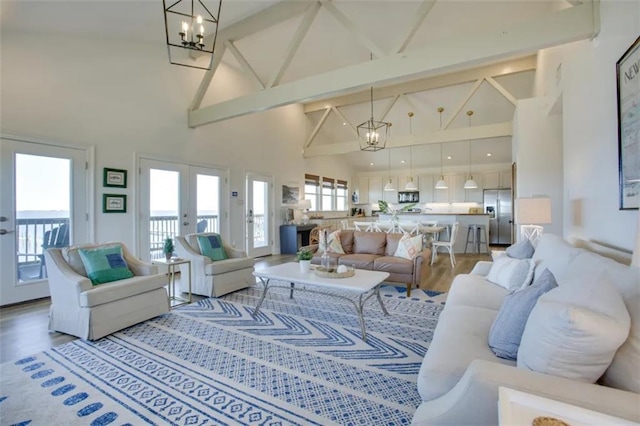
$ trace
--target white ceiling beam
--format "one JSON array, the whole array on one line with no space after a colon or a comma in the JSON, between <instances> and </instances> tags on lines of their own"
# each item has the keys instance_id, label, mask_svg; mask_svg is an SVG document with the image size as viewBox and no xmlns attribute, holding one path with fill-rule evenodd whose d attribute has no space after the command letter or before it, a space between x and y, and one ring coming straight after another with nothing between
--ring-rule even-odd
<instances>
[{"instance_id":1,"label":"white ceiling beam","mask_svg":"<svg viewBox=\"0 0 640 426\"><path fill-rule=\"evenodd\" d=\"M249 75L254 81L260 89L264 89L265 85L252 67L246 59L242 54L237 48L231 40L225 40L224 43L226 48L230 51L245 73Z\"/></svg>"},{"instance_id":2,"label":"white ceiling beam","mask_svg":"<svg viewBox=\"0 0 640 426\"><path fill-rule=\"evenodd\" d=\"M511 28L499 29L492 28L488 33L460 36L435 42L421 49L394 55L312 76L262 91L243 96L189 112L189 127L195 127L298 102L309 101L323 97L341 95L375 84L392 84L400 81L437 75L479 65L483 62L504 61L515 56L531 55L541 49L592 37L598 24L594 20L594 3L590 1L581 5L554 12L536 19L520 23Z\"/></svg>"},{"instance_id":3,"label":"white ceiling beam","mask_svg":"<svg viewBox=\"0 0 640 426\"><path fill-rule=\"evenodd\" d=\"M313 22L321 7L321 3L314 3L309 5L304 17L297 29L291 41L278 71L273 77L271 81L269 82L268 87L272 87L278 85L281 79L291 62Z\"/></svg>"},{"instance_id":4,"label":"white ceiling beam","mask_svg":"<svg viewBox=\"0 0 640 426\"><path fill-rule=\"evenodd\" d=\"M512 61L504 62L433 77L426 78L384 87L377 88L374 94L374 100L386 98L399 94L408 94L466 83L490 76L498 76L534 70L537 64L536 56L528 56ZM327 105L339 107L370 101L370 92L366 90L361 92L305 104L303 112L307 113L325 109Z\"/></svg>"},{"instance_id":5,"label":"white ceiling beam","mask_svg":"<svg viewBox=\"0 0 640 426\"><path fill-rule=\"evenodd\" d=\"M335 107L331 107L332 111L334 111L343 121L343 122L348 124L354 133L356 137L358 137L357 128L356 126L349 121L339 109Z\"/></svg>"},{"instance_id":6,"label":"white ceiling beam","mask_svg":"<svg viewBox=\"0 0 640 426\"><path fill-rule=\"evenodd\" d=\"M431 10L435 4L437 0L424 0L416 12L414 18L413 24L402 42L395 51L396 53L400 53L404 52L411 41Z\"/></svg>"},{"instance_id":7,"label":"white ceiling beam","mask_svg":"<svg viewBox=\"0 0 640 426\"><path fill-rule=\"evenodd\" d=\"M482 139L513 136L512 122L506 122L487 125L433 131L418 135L408 136L401 138L393 138L387 141L387 149L413 146L429 144L435 144ZM358 141L349 141L344 143L336 143L311 147L304 150L303 155L305 158L318 156L331 155L340 155L360 151Z\"/></svg>"},{"instance_id":8,"label":"white ceiling beam","mask_svg":"<svg viewBox=\"0 0 640 426\"><path fill-rule=\"evenodd\" d=\"M314 129L305 143L305 148L307 148L312 144L320 129L322 127L330 113L332 109L328 107L317 124Z\"/></svg>"},{"instance_id":9,"label":"white ceiling beam","mask_svg":"<svg viewBox=\"0 0 640 426\"><path fill-rule=\"evenodd\" d=\"M515 106L517 103L517 99L507 90L495 80L491 77L485 77L485 80L490 84L501 94L510 102Z\"/></svg>"},{"instance_id":10,"label":"white ceiling beam","mask_svg":"<svg viewBox=\"0 0 640 426\"><path fill-rule=\"evenodd\" d=\"M206 71L204 75L189 107L189 111L195 110L199 108L206 93L210 85L212 79L217 69L226 50L226 47L224 43L219 43L212 56L210 65L210 69Z\"/></svg>"},{"instance_id":11,"label":"white ceiling beam","mask_svg":"<svg viewBox=\"0 0 640 426\"><path fill-rule=\"evenodd\" d=\"M386 117L395 104L398 100L400 96L401 95L397 95L392 98L383 112L382 116L380 120L380 121L384 121Z\"/></svg>"},{"instance_id":12,"label":"white ceiling beam","mask_svg":"<svg viewBox=\"0 0 640 426\"><path fill-rule=\"evenodd\" d=\"M368 38L360 28L335 6L331 0L320 0L321 3L329 13L345 27L356 39L376 57L380 58L386 55L372 40Z\"/></svg>"},{"instance_id":13,"label":"white ceiling beam","mask_svg":"<svg viewBox=\"0 0 640 426\"><path fill-rule=\"evenodd\" d=\"M448 129L449 127L466 104L479 88L484 80L484 78L477 80L467 95L454 111L449 120L445 124L443 128Z\"/></svg>"}]
</instances>

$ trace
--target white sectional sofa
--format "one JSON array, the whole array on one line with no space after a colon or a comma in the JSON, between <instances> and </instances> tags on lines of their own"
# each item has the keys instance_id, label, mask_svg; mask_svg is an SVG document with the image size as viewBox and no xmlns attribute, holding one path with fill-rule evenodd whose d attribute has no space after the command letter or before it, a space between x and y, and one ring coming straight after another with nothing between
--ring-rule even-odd
<instances>
[{"instance_id":1,"label":"white sectional sofa","mask_svg":"<svg viewBox=\"0 0 640 426\"><path fill-rule=\"evenodd\" d=\"M437 425L498 424L498 387L503 386L622 418L640 422L640 268L627 266L581 248L576 248L558 236L545 233L539 241L534 256L536 277L547 267L553 274L560 288L569 279L581 278L588 279L597 274L604 274L621 294L631 319L631 329L627 340L617 351L612 363L596 385L566 378L553 376L516 367L516 362L496 357L488 345L489 331L508 291L484 279L491 267L492 262L479 262L471 273L458 275L453 282L428 351L423 361L418 379L418 388L423 401L416 411L413 420L413 425Z\"/></svg>"}]
</instances>

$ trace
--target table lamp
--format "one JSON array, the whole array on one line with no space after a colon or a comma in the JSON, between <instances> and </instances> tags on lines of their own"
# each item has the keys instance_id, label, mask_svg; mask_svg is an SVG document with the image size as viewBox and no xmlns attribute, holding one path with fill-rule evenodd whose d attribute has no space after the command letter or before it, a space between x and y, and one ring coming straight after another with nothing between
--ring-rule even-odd
<instances>
[{"instance_id":1,"label":"table lamp","mask_svg":"<svg viewBox=\"0 0 640 426\"><path fill-rule=\"evenodd\" d=\"M534 244L543 232L544 228L539 225L547 224L551 224L551 199L547 197L532 197L530 198L517 198L515 201L515 218L516 224L520 225L520 242L527 238Z\"/></svg>"},{"instance_id":2,"label":"table lamp","mask_svg":"<svg viewBox=\"0 0 640 426\"><path fill-rule=\"evenodd\" d=\"M309 218L307 214L309 209L312 207L311 202L311 200L305 199L304 199L299 202L298 206L303 212L301 219L302 224L307 224L309 220Z\"/></svg>"}]
</instances>

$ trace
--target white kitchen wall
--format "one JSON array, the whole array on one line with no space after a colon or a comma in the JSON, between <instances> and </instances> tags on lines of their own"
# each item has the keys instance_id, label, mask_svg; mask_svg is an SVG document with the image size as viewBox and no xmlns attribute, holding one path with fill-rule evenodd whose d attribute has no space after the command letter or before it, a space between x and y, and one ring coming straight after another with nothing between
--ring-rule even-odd
<instances>
[{"instance_id":1,"label":"white kitchen wall","mask_svg":"<svg viewBox=\"0 0 640 426\"><path fill-rule=\"evenodd\" d=\"M555 92L558 64L561 63L562 118L563 122L564 216L564 236L600 242L631 251L634 246L638 210L619 210L617 110L616 79L615 63L640 34L640 1L600 1L601 31L595 40L578 42L544 52L538 68L537 94L551 94Z\"/></svg>"},{"instance_id":2,"label":"white kitchen wall","mask_svg":"<svg viewBox=\"0 0 640 426\"><path fill-rule=\"evenodd\" d=\"M244 200L244 178L247 171L264 173L275 177L275 207L279 207L281 183L301 181L306 168L300 151L307 133L307 123L300 107L294 105L192 129L187 127L187 108L204 72L169 64L165 46L149 44L64 37L52 34L42 35L12 34L2 32L1 105L2 132L43 139L52 142L96 147L95 211L96 241L121 240L132 248L136 247L134 232L135 219L133 202L136 189L135 156L141 155L193 164L215 166L228 169L230 180L229 191L239 191L239 199ZM101 203L103 166L129 170L130 182L126 191L116 192L129 194L128 214L102 214ZM231 68L225 66L213 81L205 102L226 98L234 87L240 92L245 91L247 83ZM230 240L240 247L244 246L244 207L230 197ZM314 164L315 173L324 173L322 165ZM276 208L275 233L277 239L279 222ZM336 166L329 164L328 171L335 174Z\"/></svg>"}]
</instances>

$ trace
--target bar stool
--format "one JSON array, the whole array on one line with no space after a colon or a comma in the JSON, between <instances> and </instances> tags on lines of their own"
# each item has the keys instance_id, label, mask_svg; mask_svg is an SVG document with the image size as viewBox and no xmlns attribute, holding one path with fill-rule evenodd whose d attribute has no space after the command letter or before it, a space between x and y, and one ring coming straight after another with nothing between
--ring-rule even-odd
<instances>
[{"instance_id":1,"label":"bar stool","mask_svg":"<svg viewBox=\"0 0 640 426\"><path fill-rule=\"evenodd\" d=\"M467 239L464 253L467 253L468 245L472 243L472 253L481 253L480 249L482 244L484 244L486 249L485 253L489 253L488 242L488 238L486 226L481 224L471 224L468 226ZM482 236L484 235L484 241Z\"/></svg>"}]
</instances>

